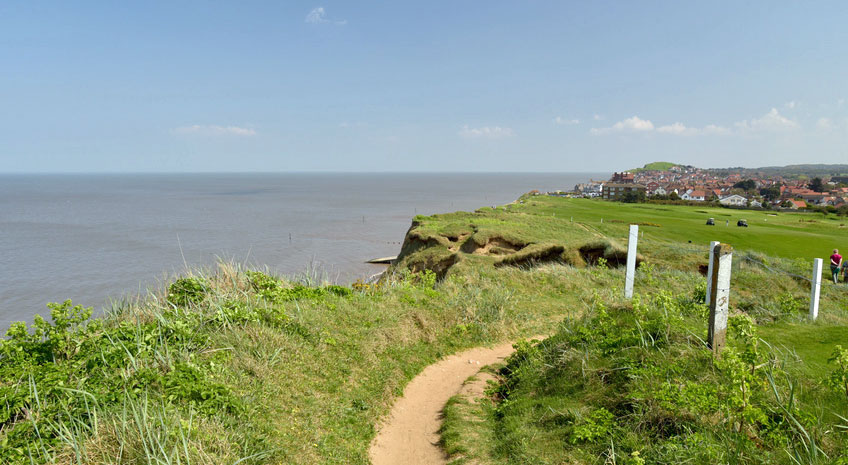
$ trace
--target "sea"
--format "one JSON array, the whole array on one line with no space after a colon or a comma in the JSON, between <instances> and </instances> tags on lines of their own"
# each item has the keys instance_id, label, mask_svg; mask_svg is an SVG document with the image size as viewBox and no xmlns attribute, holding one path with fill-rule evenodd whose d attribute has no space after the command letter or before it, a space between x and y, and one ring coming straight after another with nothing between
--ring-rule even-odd
<instances>
[{"instance_id":1,"label":"sea","mask_svg":"<svg viewBox=\"0 0 848 465\"><path fill-rule=\"evenodd\" d=\"M435 173L421 174L399 173L289 173L285 174L156 174L0 175L0 336L13 321L31 321L35 314L49 315L46 303L70 300L101 311L113 302L146 294L149 289L160 288L187 269L214 268L219 261L229 261L291 277L311 275L344 285L380 273L386 266L366 263L369 259L397 255L413 217L506 204L534 188L542 191L571 190L575 184L594 179L606 179L610 173Z\"/></svg>"}]
</instances>

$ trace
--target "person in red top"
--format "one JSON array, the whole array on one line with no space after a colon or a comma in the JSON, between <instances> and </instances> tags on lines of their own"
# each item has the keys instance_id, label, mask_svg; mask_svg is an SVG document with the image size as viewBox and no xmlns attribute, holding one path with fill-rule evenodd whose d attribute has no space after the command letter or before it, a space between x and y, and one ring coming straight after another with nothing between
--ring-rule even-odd
<instances>
[{"instance_id":1,"label":"person in red top","mask_svg":"<svg viewBox=\"0 0 848 465\"><path fill-rule=\"evenodd\" d=\"M838 252L838 249L834 249L833 253L830 257L830 265L834 282L834 283L838 283L838 277L843 258Z\"/></svg>"}]
</instances>

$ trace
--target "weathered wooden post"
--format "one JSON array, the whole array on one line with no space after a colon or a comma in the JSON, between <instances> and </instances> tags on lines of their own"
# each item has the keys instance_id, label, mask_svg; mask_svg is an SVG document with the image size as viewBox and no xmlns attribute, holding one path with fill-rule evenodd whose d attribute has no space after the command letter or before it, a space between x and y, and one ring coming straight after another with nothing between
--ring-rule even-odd
<instances>
[{"instance_id":1,"label":"weathered wooden post","mask_svg":"<svg viewBox=\"0 0 848 465\"><path fill-rule=\"evenodd\" d=\"M712 287L712 276L713 268L714 250L715 246L720 243L717 241L711 241L709 248L709 256L708 269L706 283L706 287L705 304L708 305L710 304L711 291Z\"/></svg>"},{"instance_id":2,"label":"weathered wooden post","mask_svg":"<svg viewBox=\"0 0 848 465\"><path fill-rule=\"evenodd\" d=\"M712 289L710 300L710 305L708 336L708 346L718 356L726 343L726 337L728 314L732 257L732 246L719 243L713 249L712 273L711 277Z\"/></svg>"},{"instance_id":3,"label":"weathered wooden post","mask_svg":"<svg viewBox=\"0 0 848 465\"><path fill-rule=\"evenodd\" d=\"M814 258L813 274L811 284L811 298L809 315L812 320L816 320L817 318L819 306L821 281L821 272L823 264L823 260L820 258Z\"/></svg>"},{"instance_id":4,"label":"weathered wooden post","mask_svg":"<svg viewBox=\"0 0 848 465\"><path fill-rule=\"evenodd\" d=\"M625 298L632 298L633 294L634 279L636 263L638 232L638 225L630 225L627 256L625 291Z\"/></svg>"}]
</instances>

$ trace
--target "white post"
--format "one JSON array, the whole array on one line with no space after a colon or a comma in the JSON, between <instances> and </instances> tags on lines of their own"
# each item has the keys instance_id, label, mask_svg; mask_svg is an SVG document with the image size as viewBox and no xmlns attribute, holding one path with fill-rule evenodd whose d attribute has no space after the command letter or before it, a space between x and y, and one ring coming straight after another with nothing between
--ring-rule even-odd
<instances>
[{"instance_id":1,"label":"white post","mask_svg":"<svg viewBox=\"0 0 848 465\"><path fill-rule=\"evenodd\" d=\"M821 281L821 272L823 264L823 260L819 257L814 259L813 273L811 285L811 298L809 314L812 320L816 320L817 318L819 306Z\"/></svg>"},{"instance_id":2,"label":"white post","mask_svg":"<svg viewBox=\"0 0 848 465\"><path fill-rule=\"evenodd\" d=\"M638 232L638 225L630 225L627 257L625 291L625 298L632 298L633 294L634 279L636 263Z\"/></svg>"},{"instance_id":3,"label":"white post","mask_svg":"<svg viewBox=\"0 0 848 465\"><path fill-rule=\"evenodd\" d=\"M709 257L707 277L705 301L705 305L709 305L710 303L712 284L713 263L714 255L714 247L720 243L717 241L711 241L709 248Z\"/></svg>"},{"instance_id":4,"label":"white post","mask_svg":"<svg viewBox=\"0 0 848 465\"><path fill-rule=\"evenodd\" d=\"M713 273L711 277L713 291L711 295L710 306L708 336L708 345L717 356L725 345L726 339L732 260L732 247L727 244L719 244L714 247Z\"/></svg>"}]
</instances>

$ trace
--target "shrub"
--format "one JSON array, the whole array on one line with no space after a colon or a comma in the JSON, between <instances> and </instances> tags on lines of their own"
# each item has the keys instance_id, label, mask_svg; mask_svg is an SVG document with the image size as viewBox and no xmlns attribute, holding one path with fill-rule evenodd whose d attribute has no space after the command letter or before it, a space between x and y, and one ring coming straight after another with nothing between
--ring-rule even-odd
<instances>
[{"instance_id":1,"label":"shrub","mask_svg":"<svg viewBox=\"0 0 848 465\"><path fill-rule=\"evenodd\" d=\"M207 292L208 288L205 282L202 278L180 278L169 286L167 300L171 303L178 306L186 306L192 304L196 304L203 300Z\"/></svg>"}]
</instances>

